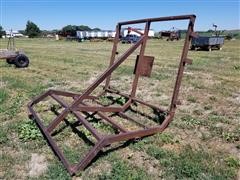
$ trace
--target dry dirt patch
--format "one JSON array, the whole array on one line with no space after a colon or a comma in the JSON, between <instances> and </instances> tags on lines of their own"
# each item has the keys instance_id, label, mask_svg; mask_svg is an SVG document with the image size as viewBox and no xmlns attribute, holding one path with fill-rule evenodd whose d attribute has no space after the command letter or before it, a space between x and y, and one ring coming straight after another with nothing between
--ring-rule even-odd
<instances>
[{"instance_id":1,"label":"dry dirt patch","mask_svg":"<svg viewBox=\"0 0 240 180\"><path fill-rule=\"evenodd\" d=\"M235 103L240 105L240 92L235 93L233 94L231 99L230 100Z\"/></svg>"},{"instance_id":2,"label":"dry dirt patch","mask_svg":"<svg viewBox=\"0 0 240 180\"><path fill-rule=\"evenodd\" d=\"M160 177L162 174L162 170L158 168L159 164L158 160L154 159L144 152L136 151L134 151L129 148L123 148L125 149L121 149L118 153L120 156L122 158L128 162L129 163L140 168L141 168L145 169L147 173L152 175L156 177Z\"/></svg>"},{"instance_id":3,"label":"dry dirt patch","mask_svg":"<svg viewBox=\"0 0 240 180\"><path fill-rule=\"evenodd\" d=\"M48 164L47 163L45 156L44 156L40 154L34 153L31 155L31 159L28 165L29 171L29 176L32 177L37 177L43 174L47 169Z\"/></svg>"},{"instance_id":4,"label":"dry dirt patch","mask_svg":"<svg viewBox=\"0 0 240 180\"><path fill-rule=\"evenodd\" d=\"M110 173L112 168L110 163L108 161L104 161L99 164L95 166L90 167L89 174L91 174L92 177L96 176L100 174L106 174L104 173L108 174ZM78 179L73 179L76 180Z\"/></svg>"}]
</instances>

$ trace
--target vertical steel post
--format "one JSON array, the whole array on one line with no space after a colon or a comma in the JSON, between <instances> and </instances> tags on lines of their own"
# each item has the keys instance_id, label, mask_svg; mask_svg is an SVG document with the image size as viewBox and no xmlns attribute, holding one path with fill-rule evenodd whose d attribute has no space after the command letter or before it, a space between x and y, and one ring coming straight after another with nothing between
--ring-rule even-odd
<instances>
[{"instance_id":1,"label":"vertical steel post","mask_svg":"<svg viewBox=\"0 0 240 180\"><path fill-rule=\"evenodd\" d=\"M147 41L148 37L149 30L150 28L150 23L151 25L150 21L147 21L145 27L144 33L143 37L144 35L144 40L143 40L140 51L138 63L136 69L136 71L132 86L131 96L130 96L131 98L135 97L137 86L139 78L140 75L138 70L144 55Z\"/></svg>"},{"instance_id":2,"label":"vertical steel post","mask_svg":"<svg viewBox=\"0 0 240 180\"><path fill-rule=\"evenodd\" d=\"M116 27L116 33L115 35L113 47L109 66L110 68L114 62L116 56L117 50L117 46L119 42L120 36L121 25L120 27L119 23ZM111 74L106 78L105 89L108 89L109 87L111 76Z\"/></svg>"},{"instance_id":3,"label":"vertical steel post","mask_svg":"<svg viewBox=\"0 0 240 180\"><path fill-rule=\"evenodd\" d=\"M172 97L170 108L170 112L174 113L176 108L178 95L179 93L181 83L183 75L184 68L186 63L185 60L186 62L189 47L192 36L191 36L193 32L193 28L195 20L195 17L191 17L189 21L188 30L186 36L184 45L181 58L179 65L178 72L176 79L176 80Z\"/></svg>"}]
</instances>

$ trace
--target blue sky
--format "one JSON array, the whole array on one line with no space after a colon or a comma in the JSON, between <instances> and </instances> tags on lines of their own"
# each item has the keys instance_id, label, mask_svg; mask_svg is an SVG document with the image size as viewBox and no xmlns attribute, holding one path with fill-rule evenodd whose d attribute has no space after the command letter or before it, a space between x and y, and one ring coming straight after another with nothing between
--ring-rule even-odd
<instances>
[{"instance_id":1,"label":"blue sky","mask_svg":"<svg viewBox=\"0 0 240 180\"><path fill-rule=\"evenodd\" d=\"M59 29L66 25L70 24L79 25L83 24L92 27L98 27L102 29L109 30L114 29L117 22L122 21L142 18L167 16L189 14L196 14L197 18L195 28L197 30L207 30L212 28L212 22L218 25L220 29L240 29L239 20L239 0L167 0L158 1L156 0L100 0L78 0L30 0L0 0L0 17L1 24L5 30L12 29L16 30L25 29L27 20L30 20L37 24L42 30L45 29L49 30L54 29ZM186 28L186 22L178 23L180 22L169 22L171 23L159 24L153 24L152 29L166 30L174 26L178 28Z\"/></svg>"}]
</instances>

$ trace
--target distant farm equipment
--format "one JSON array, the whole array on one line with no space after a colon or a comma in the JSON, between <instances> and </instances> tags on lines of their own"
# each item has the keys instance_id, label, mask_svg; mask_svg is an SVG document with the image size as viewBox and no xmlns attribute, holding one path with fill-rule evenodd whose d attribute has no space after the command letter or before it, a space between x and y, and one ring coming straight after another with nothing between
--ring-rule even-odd
<instances>
[{"instance_id":1,"label":"distant farm equipment","mask_svg":"<svg viewBox=\"0 0 240 180\"><path fill-rule=\"evenodd\" d=\"M173 27L173 28L168 31L164 31L160 33L161 37L164 38L162 37L167 37L167 41L170 41L168 40L172 41L181 39L181 34L180 30L177 29Z\"/></svg>"},{"instance_id":2,"label":"distant farm equipment","mask_svg":"<svg viewBox=\"0 0 240 180\"><path fill-rule=\"evenodd\" d=\"M135 43L139 40L141 35L144 35L142 34L144 33L139 30L134 28L128 27L127 31L127 35L125 37L124 33L122 33L122 36L121 40L123 44L128 43ZM122 31L124 32L126 30Z\"/></svg>"},{"instance_id":3,"label":"distant farm equipment","mask_svg":"<svg viewBox=\"0 0 240 180\"><path fill-rule=\"evenodd\" d=\"M127 43L126 44L136 43L139 39L140 37L136 35L132 35L130 34L125 37L122 37L121 40L123 44Z\"/></svg>"},{"instance_id":4,"label":"distant farm equipment","mask_svg":"<svg viewBox=\"0 0 240 180\"><path fill-rule=\"evenodd\" d=\"M7 49L0 49L0 59L6 59L6 62L9 64L13 64L18 68L23 68L28 66L29 64L29 58L25 55L23 51L20 51L16 50L15 45L15 41L12 32L8 39Z\"/></svg>"},{"instance_id":5,"label":"distant farm equipment","mask_svg":"<svg viewBox=\"0 0 240 180\"><path fill-rule=\"evenodd\" d=\"M133 28L129 27L127 28L123 28L121 31L121 35L122 37L126 37L128 35L135 35L140 37L143 32L144 34L144 30L137 28ZM151 28L148 33L148 37L154 37L154 33L155 33Z\"/></svg>"},{"instance_id":6,"label":"distant farm equipment","mask_svg":"<svg viewBox=\"0 0 240 180\"><path fill-rule=\"evenodd\" d=\"M213 24L214 30L214 34L211 36L201 36L195 37L192 39L191 46L191 50L204 49L210 51L212 51L212 49L216 49L221 50L224 43L224 37L222 36L220 36L220 34L217 30L217 25Z\"/></svg>"}]
</instances>

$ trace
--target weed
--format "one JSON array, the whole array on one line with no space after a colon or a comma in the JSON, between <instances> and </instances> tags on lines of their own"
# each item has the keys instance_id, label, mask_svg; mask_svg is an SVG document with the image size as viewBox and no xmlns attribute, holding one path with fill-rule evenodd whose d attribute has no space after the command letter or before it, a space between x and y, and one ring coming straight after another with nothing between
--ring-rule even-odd
<instances>
[{"instance_id":1,"label":"weed","mask_svg":"<svg viewBox=\"0 0 240 180\"><path fill-rule=\"evenodd\" d=\"M159 160L160 164L166 167L171 166L171 164L172 164L174 160L176 155L170 151L165 150L153 145L151 145L147 148L146 152L148 152L146 153L153 157Z\"/></svg>"},{"instance_id":2,"label":"weed","mask_svg":"<svg viewBox=\"0 0 240 180\"><path fill-rule=\"evenodd\" d=\"M194 152L190 147L186 147L180 154L177 158L174 166L175 176L178 178L182 178L187 177L196 179L201 173L205 171L205 167L203 157L209 156L203 152Z\"/></svg>"},{"instance_id":3,"label":"weed","mask_svg":"<svg viewBox=\"0 0 240 180\"><path fill-rule=\"evenodd\" d=\"M215 101L218 99L214 96L210 96L209 99L214 102Z\"/></svg>"},{"instance_id":4,"label":"weed","mask_svg":"<svg viewBox=\"0 0 240 180\"><path fill-rule=\"evenodd\" d=\"M166 144L170 143L174 143L176 141L173 140L174 138L172 134L166 133L162 133L158 135L158 137L162 143Z\"/></svg>"},{"instance_id":5,"label":"weed","mask_svg":"<svg viewBox=\"0 0 240 180\"><path fill-rule=\"evenodd\" d=\"M229 167L238 168L240 167L240 160L232 156L228 156L230 157L225 158L225 161Z\"/></svg>"},{"instance_id":6,"label":"weed","mask_svg":"<svg viewBox=\"0 0 240 180\"><path fill-rule=\"evenodd\" d=\"M212 114L209 114L208 119L210 123L215 123L220 122L228 124L229 122L227 118L223 116L216 115L214 112L214 114L210 113Z\"/></svg>"},{"instance_id":7,"label":"weed","mask_svg":"<svg viewBox=\"0 0 240 180\"><path fill-rule=\"evenodd\" d=\"M117 104L122 105L125 103L126 103L126 98L124 97L117 97L119 98L115 98L114 100Z\"/></svg>"},{"instance_id":8,"label":"weed","mask_svg":"<svg viewBox=\"0 0 240 180\"><path fill-rule=\"evenodd\" d=\"M26 89L28 86L27 82L25 81L20 80L18 77L8 76L4 76L2 77L3 81L7 82L8 86L9 87L13 89Z\"/></svg>"},{"instance_id":9,"label":"weed","mask_svg":"<svg viewBox=\"0 0 240 180\"><path fill-rule=\"evenodd\" d=\"M188 96L187 99L189 102L196 103L197 101L196 97L192 96Z\"/></svg>"},{"instance_id":10,"label":"weed","mask_svg":"<svg viewBox=\"0 0 240 180\"><path fill-rule=\"evenodd\" d=\"M0 131L0 144L4 144L5 143L9 140L7 134L6 130L5 130L1 128Z\"/></svg>"},{"instance_id":11,"label":"weed","mask_svg":"<svg viewBox=\"0 0 240 180\"><path fill-rule=\"evenodd\" d=\"M192 86L197 89L205 89L206 88L203 84L195 82L192 82Z\"/></svg>"},{"instance_id":12,"label":"weed","mask_svg":"<svg viewBox=\"0 0 240 180\"><path fill-rule=\"evenodd\" d=\"M235 65L233 66L234 70L240 70L240 65Z\"/></svg>"},{"instance_id":13,"label":"weed","mask_svg":"<svg viewBox=\"0 0 240 180\"><path fill-rule=\"evenodd\" d=\"M188 129L196 126L203 125L203 123L199 120L195 118L193 118L193 117L189 115L186 115L181 118L181 122L176 122L176 124L177 126L182 128L186 128Z\"/></svg>"},{"instance_id":14,"label":"weed","mask_svg":"<svg viewBox=\"0 0 240 180\"><path fill-rule=\"evenodd\" d=\"M107 179L110 180L136 180L149 179L148 175L146 173L143 169L139 169L139 168L132 167L127 163L124 161L118 160L120 159L116 159L113 161L112 168L112 169L110 173L103 174L98 176L98 179L103 180Z\"/></svg>"},{"instance_id":15,"label":"weed","mask_svg":"<svg viewBox=\"0 0 240 180\"><path fill-rule=\"evenodd\" d=\"M130 145L131 148L135 150L143 150L144 148L145 147L152 142L152 138L148 137L144 137L146 138L140 138L139 140L135 140L135 142L131 144Z\"/></svg>"},{"instance_id":16,"label":"weed","mask_svg":"<svg viewBox=\"0 0 240 180\"><path fill-rule=\"evenodd\" d=\"M38 95L43 92L44 89L46 89L46 86L45 85L37 84L33 86L30 87L32 88L29 88L28 97L36 97L34 96Z\"/></svg>"},{"instance_id":17,"label":"weed","mask_svg":"<svg viewBox=\"0 0 240 180\"><path fill-rule=\"evenodd\" d=\"M7 110L3 109L4 113L8 115L10 118L15 116L20 110L20 108L23 102L23 98L24 98L22 94L20 92L13 101L12 99L12 104L8 107L4 107L8 109Z\"/></svg>"},{"instance_id":18,"label":"weed","mask_svg":"<svg viewBox=\"0 0 240 180\"><path fill-rule=\"evenodd\" d=\"M239 149L240 149L240 144L236 145L236 148Z\"/></svg>"},{"instance_id":19,"label":"weed","mask_svg":"<svg viewBox=\"0 0 240 180\"><path fill-rule=\"evenodd\" d=\"M7 99L8 98L8 94L6 90L4 89L0 89L0 105L4 103Z\"/></svg>"},{"instance_id":20,"label":"weed","mask_svg":"<svg viewBox=\"0 0 240 180\"><path fill-rule=\"evenodd\" d=\"M119 66L119 67L116 71L116 75L119 75L117 76L122 75L132 75L133 71L133 67L132 67L128 65L123 65Z\"/></svg>"},{"instance_id":21,"label":"weed","mask_svg":"<svg viewBox=\"0 0 240 180\"><path fill-rule=\"evenodd\" d=\"M108 97L106 96L101 96L99 99L100 103L103 105L109 105L110 101Z\"/></svg>"},{"instance_id":22,"label":"weed","mask_svg":"<svg viewBox=\"0 0 240 180\"><path fill-rule=\"evenodd\" d=\"M110 124L105 124L99 121L97 123L93 123L93 125L95 128L103 130L104 132L108 132L112 134L115 133L115 128L114 130Z\"/></svg>"},{"instance_id":23,"label":"weed","mask_svg":"<svg viewBox=\"0 0 240 180\"><path fill-rule=\"evenodd\" d=\"M68 146L64 146L63 148L63 152L66 158L71 164L78 163L79 159L80 159L79 154L80 152L79 151L75 151L71 148Z\"/></svg>"},{"instance_id":24,"label":"weed","mask_svg":"<svg viewBox=\"0 0 240 180\"><path fill-rule=\"evenodd\" d=\"M152 74L152 77L155 79L160 80L164 80L169 78L170 76L167 72L163 72L159 73L160 72L156 72Z\"/></svg>"},{"instance_id":25,"label":"weed","mask_svg":"<svg viewBox=\"0 0 240 180\"><path fill-rule=\"evenodd\" d=\"M61 105L59 104L53 104L52 106L51 104L50 110L53 112L58 112L59 109L61 109ZM69 115L67 118L70 122L72 120L72 116ZM43 105L43 107L44 107L44 106Z\"/></svg>"},{"instance_id":26,"label":"weed","mask_svg":"<svg viewBox=\"0 0 240 180\"><path fill-rule=\"evenodd\" d=\"M212 105L208 104L204 106L204 110L211 110L212 109Z\"/></svg>"},{"instance_id":27,"label":"weed","mask_svg":"<svg viewBox=\"0 0 240 180\"><path fill-rule=\"evenodd\" d=\"M222 127L218 127L211 125L210 126L210 132L214 135L218 135L220 137L224 140L228 142L232 142L232 143L236 142L240 140L240 128L237 126L234 130L230 131L224 130L224 128Z\"/></svg>"},{"instance_id":28,"label":"weed","mask_svg":"<svg viewBox=\"0 0 240 180\"><path fill-rule=\"evenodd\" d=\"M199 151L194 150L189 146L184 147L180 153L176 154L171 151L164 150L158 147L151 145L146 151L149 155L154 157L159 160L160 164L165 167L165 176L170 177L174 176L176 180L177 179L184 179L188 178L193 179L219 179L220 177L223 179L229 179L234 177L235 172L239 165L237 163L235 158L228 159L226 160L227 164L220 163L221 165L216 164L215 160L216 156L205 152L202 150L197 150Z\"/></svg>"},{"instance_id":29,"label":"weed","mask_svg":"<svg viewBox=\"0 0 240 180\"><path fill-rule=\"evenodd\" d=\"M108 105L113 102L118 104L121 105L125 104L127 100L125 97L118 97L106 96L102 96L98 99L100 100L101 104L106 105Z\"/></svg>"},{"instance_id":30,"label":"weed","mask_svg":"<svg viewBox=\"0 0 240 180\"><path fill-rule=\"evenodd\" d=\"M199 116L203 114L202 110L200 109L196 109L194 110L193 111L194 116L195 115L199 115Z\"/></svg>"},{"instance_id":31,"label":"weed","mask_svg":"<svg viewBox=\"0 0 240 180\"><path fill-rule=\"evenodd\" d=\"M36 124L32 121L28 121L20 125L18 134L19 138L23 140L23 141L34 140L40 138L38 137L42 137L40 130L36 127Z\"/></svg>"},{"instance_id":32,"label":"weed","mask_svg":"<svg viewBox=\"0 0 240 180\"><path fill-rule=\"evenodd\" d=\"M1 169L1 173L0 178L3 179L12 179L13 174L12 173L11 169L8 167L12 167L14 165L15 161L15 159L7 152L1 151L0 161L1 167L0 165Z\"/></svg>"},{"instance_id":33,"label":"weed","mask_svg":"<svg viewBox=\"0 0 240 180\"><path fill-rule=\"evenodd\" d=\"M223 132L222 134L222 138L227 141L230 142L235 142L240 140L240 133L236 131L232 132Z\"/></svg>"},{"instance_id":34,"label":"weed","mask_svg":"<svg viewBox=\"0 0 240 180\"><path fill-rule=\"evenodd\" d=\"M86 137L89 139L92 139L93 137L90 131L84 127L81 127L80 131L81 129L81 131L85 136Z\"/></svg>"},{"instance_id":35,"label":"weed","mask_svg":"<svg viewBox=\"0 0 240 180\"><path fill-rule=\"evenodd\" d=\"M55 162L55 163L50 165L49 167L48 165L48 170L45 174L40 177L37 178L39 179L47 179L45 180L49 179L64 180L71 180L71 177L70 176L63 166L60 162Z\"/></svg>"}]
</instances>

